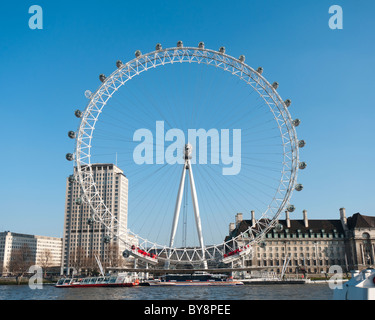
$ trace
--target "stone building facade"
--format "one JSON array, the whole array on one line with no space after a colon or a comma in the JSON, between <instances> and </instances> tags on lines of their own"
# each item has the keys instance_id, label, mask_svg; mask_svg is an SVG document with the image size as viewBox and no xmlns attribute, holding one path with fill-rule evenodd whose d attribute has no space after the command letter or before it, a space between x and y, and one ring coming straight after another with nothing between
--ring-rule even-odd
<instances>
[{"instance_id":1,"label":"stone building facade","mask_svg":"<svg viewBox=\"0 0 375 320\"><path fill-rule=\"evenodd\" d=\"M11 272L10 267L10 263L14 256L17 250L27 250L30 259L28 262L28 266L36 265L50 269L60 267L61 263L62 243L62 238L33 235L4 231L6 232L0 232L0 275L7 275Z\"/></svg>"},{"instance_id":2,"label":"stone building facade","mask_svg":"<svg viewBox=\"0 0 375 320\"><path fill-rule=\"evenodd\" d=\"M262 267L269 271L280 273L285 269L285 273L299 273L318 274L335 272L330 267L339 266L343 272L365 268L374 264L375 250L375 217L367 216L357 213L350 217L346 217L345 208L340 208L340 219L308 219L306 210L304 210L302 219L291 219L286 211L285 219L277 221L282 227L281 232L274 229L267 233L262 243L255 246L251 255L242 258L239 262L239 266L250 267ZM244 220L241 213L236 215L236 222L230 224L227 240L246 230L250 225L255 225L255 216L253 211L250 220Z\"/></svg>"}]
</instances>

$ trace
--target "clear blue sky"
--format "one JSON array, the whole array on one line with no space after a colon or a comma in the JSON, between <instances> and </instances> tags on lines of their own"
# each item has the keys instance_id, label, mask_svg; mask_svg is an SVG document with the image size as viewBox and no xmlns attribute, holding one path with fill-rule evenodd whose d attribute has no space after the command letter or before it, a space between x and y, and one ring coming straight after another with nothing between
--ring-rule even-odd
<instances>
[{"instance_id":1,"label":"clear blue sky","mask_svg":"<svg viewBox=\"0 0 375 320\"><path fill-rule=\"evenodd\" d=\"M65 180L72 170L72 164L65 160L65 153L73 151L73 142L67 138L67 131L78 127L73 113L76 108L83 109L87 102L83 93L87 88L94 91L99 84L98 77L100 73L110 74L114 69L116 59L127 61L133 58L135 50L151 51L159 41L165 47L174 46L179 39L187 45L196 45L203 40L207 47L216 49L224 45L231 56L246 55L246 62L252 67L263 66L267 79L281 83L279 91L282 97L293 99L292 115L303 120L297 135L308 142L300 157L310 165L301 175L300 181L306 186L302 193L294 194L293 202L297 208L294 218L301 218L303 209L307 209L310 219L338 219L339 207L346 207L348 216L357 212L367 215L375 215L374 187L375 137L374 121L375 61L375 1L321 0L317 1L283 0L208 1L7 1L1 5L0 31L1 111L0 230L62 237L64 213ZM344 15L344 30L331 30L328 26L328 8L334 4L342 5ZM44 30L31 30L28 26L28 7L37 3L43 8Z\"/></svg>"}]
</instances>

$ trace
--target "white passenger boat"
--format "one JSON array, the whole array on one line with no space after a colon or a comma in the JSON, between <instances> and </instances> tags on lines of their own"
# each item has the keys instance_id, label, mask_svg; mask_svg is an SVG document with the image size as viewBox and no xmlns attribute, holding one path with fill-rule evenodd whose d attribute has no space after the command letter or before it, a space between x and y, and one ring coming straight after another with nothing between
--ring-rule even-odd
<instances>
[{"instance_id":1,"label":"white passenger boat","mask_svg":"<svg viewBox=\"0 0 375 320\"><path fill-rule=\"evenodd\" d=\"M116 275L106 276L92 277L78 278L80 277L71 278L62 278L56 283L55 288L75 288L98 287L131 287L139 285L139 281L137 277L130 273L120 273Z\"/></svg>"}]
</instances>

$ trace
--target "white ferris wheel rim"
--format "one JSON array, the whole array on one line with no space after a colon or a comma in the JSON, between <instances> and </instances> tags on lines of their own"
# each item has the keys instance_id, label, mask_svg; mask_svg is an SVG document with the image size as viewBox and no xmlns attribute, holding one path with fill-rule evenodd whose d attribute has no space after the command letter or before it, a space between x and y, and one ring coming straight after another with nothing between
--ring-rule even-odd
<instances>
[{"instance_id":1,"label":"white ferris wheel rim","mask_svg":"<svg viewBox=\"0 0 375 320\"><path fill-rule=\"evenodd\" d=\"M188 47L178 46L164 49L160 48L147 54L136 53L136 57L125 64L121 63L118 67L109 77L102 79L102 83L96 91L89 96L89 102L82 114L80 123L77 131L74 158L77 170L77 177L82 190L83 196L82 200L88 203L92 211L92 216L96 222L101 223L111 235L123 241L128 249L132 247L128 236L137 238L138 246L148 251L157 250L160 259L178 263L185 262L197 263L209 260L217 260L217 256L223 256L229 249L234 249L239 241L246 237L250 246L246 247L245 251L250 252L252 245L261 241L265 233L274 227L279 216L288 204L296 184L299 159L299 152L297 135L286 103L282 100L275 87L266 80L260 72L256 71L245 63L243 58L237 59L225 53L201 47ZM104 107L115 92L129 80L147 70L168 64L184 62L195 63L202 63L222 69L231 73L249 85L261 96L272 112L280 132L284 152L283 167L279 185L272 201L255 226L251 226L246 230L230 240L217 244L207 246L205 255L200 253L201 248L171 248L147 240L128 229L121 234L113 234L113 227L116 220L101 198L93 177L90 160L91 154L91 142L97 121ZM273 219L263 218L269 212ZM165 257L159 253L166 253Z\"/></svg>"}]
</instances>

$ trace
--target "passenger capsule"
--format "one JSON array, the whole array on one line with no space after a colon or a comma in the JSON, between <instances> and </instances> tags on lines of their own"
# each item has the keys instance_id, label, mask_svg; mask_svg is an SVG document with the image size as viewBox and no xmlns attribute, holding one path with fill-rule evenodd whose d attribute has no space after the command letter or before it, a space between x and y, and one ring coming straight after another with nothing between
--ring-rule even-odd
<instances>
[{"instance_id":1,"label":"passenger capsule","mask_svg":"<svg viewBox=\"0 0 375 320\"><path fill-rule=\"evenodd\" d=\"M219 48L219 52L224 54L225 52L225 46L224 48L223 46Z\"/></svg>"},{"instance_id":2,"label":"passenger capsule","mask_svg":"<svg viewBox=\"0 0 375 320\"><path fill-rule=\"evenodd\" d=\"M72 139L75 139L76 135L74 131L69 131L68 133L68 137Z\"/></svg>"},{"instance_id":3,"label":"passenger capsule","mask_svg":"<svg viewBox=\"0 0 375 320\"><path fill-rule=\"evenodd\" d=\"M183 43L181 40L177 42L177 46L178 48L182 48L183 47Z\"/></svg>"},{"instance_id":4,"label":"passenger capsule","mask_svg":"<svg viewBox=\"0 0 375 320\"><path fill-rule=\"evenodd\" d=\"M259 241L259 245L261 248L265 248L266 246L266 242L265 241L261 241L260 243Z\"/></svg>"},{"instance_id":5,"label":"passenger capsule","mask_svg":"<svg viewBox=\"0 0 375 320\"><path fill-rule=\"evenodd\" d=\"M116 62L116 66L117 68L121 68L123 64L121 60L117 60Z\"/></svg>"},{"instance_id":6,"label":"passenger capsule","mask_svg":"<svg viewBox=\"0 0 375 320\"><path fill-rule=\"evenodd\" d=\"M287 107L289 107L291 104L291 100L290 99L286 99L284 102Z\"/></svg>"},{"instance_id":7,"label":"passenger capsule","mask_svg":"<svg viewBox=\"0 0 375 320\"><path fill-rule=\"evenodd\" d=\"M302 184L298 184L295 186L295 190L298 191L302 191L303 189L303 185Z\"/></svg>"},{"instance_id":8,"label":"passenger capsule","mask_svg":"<svg viewBox=\"0 0 375 320\"><path fill-rule=\"evenodd\" d=\"M75 158L74 157L72 153L67 153L66 155L66 159L69 161L71 161Z\"/></svg>"},{"instance_id":9,"label":"passenger capsule","mask_svg":"<svg viewBox=\"0 0 375 320\"><path fill-rule=\"evenodd\" d=\"M199 42L198 47L198 48L203 49L205 48L205 46L204 42Z\"/></svg>"},{"instance_id":10,"label":"passenger capsule","mask_svg":"<svg viewBox=\"0 0 375 320\"><path fill-rule=\"evenodd\" d=\"M141 51L140 50L136 50L138 51L135 51L135 55L137 58L142 55Z\"/></svg>"},{"instance_id":11,"label":"passenger capsule","mask_svg":"<svg viewBox=\"0 0 375 320\"><path fill-rule=\"evenodd\" d=\"M130 255L128 250L124 250L122 254L123 258L128 258Z\"/></svg>"},{"instance_id":12,"label":"passenger capsule","mask_svg":"<svg viewBox=\"0 0 375 320\"><path fill-rule=\"evenodd\" d=\"M263 68L262 67L258 67L257 70L257 71L258 74L262 74L263 72Z\"/></svg>"},{"instance_id":13,"label":"passenger capsule","mask_svg":"<svg viewBox=\"0 0 375 320\"><path fill-rule=\"evenodd\" d=\"M239 60L242 62L246 61L245 60L245 56L244 55L240 55Z\"/></svg>"},{"instance_id":14,"label":"passenger capsule","mask_svg":"<svg viewBox=\"0 0 375 320\"><path fill-rule=\"evenodd\" d=\"M300 119L296 119L292 121L293 126L298 127L299 126L301 122Z\"/></svg>"},{"instance_id":15,"label":"passenger capsule","mask_svg":"<svg viewBox=\"0 0 375 320\"><path fill-rule=\"evenodd\" d=\"M75 116L78 118L81 118L82 116L82 112L80 110L76 110L75 112Z\"/></svg>"},{"instance_id":16,"label":"passenger capsule","mask_svg":"<svg viewBox=\"0 0 375 320\"><path fill-rule=\"evenodd\" d=\"M307 166L306 162L300 162L299 165L299 169L303 170L303 168L304 170Z\"/></svg>"},{"instance_id":17,"label":"passenger capsule","mask_svg":"<svg viewBox=\"0 0 375 320\"><path fill-rule=\"evenodd\" d=\"M277 232L281 232L283 229L283 225L279 223L277 225L276 223L275 230Z\"/></svg>"},{"instance_id":18,"label":"passenger capsule","mask_svg":"<svg viewBox=\"0 0 375 320\"><path fill-rule=\"evenodd\" d=\"M279 85L279 83L278 82L274 82L272 85L272 86L275 90L278 89Z\"/></svg>"},{"instance_id":19,"label":"passenger capsule","mask_svg":"<svg viewBox=\"0 0 375 320\"><path fill-rule=\"evenodd\" d=\"M106 237L105 235L103 239L104 243L109 243L110 242L110 238L107 234Z\"/></svg>"},{"instance_id":20,"label":"passenger capsule","mask_svg":"<svg viewBox=\"0 0 375 320\"><path fill-rule=\"evenodd\" d=\"M92 226L94 223L94 219L92 218L88 218L87 223L88 225Z\"/></svg>"},{"instance_id":21,"label":"passenger capsule","mask_svg":"<svg viewBox=\"0 0 375 320\"><path fill-rule=\"evenodd\" d=\"M75 204L78 205L82 205L83 202L81 198L77 198L75 201Z\"/></svg>"},{"instance_id":22,"label":"passenger capsule","mask_svg":"<svg viewBox=\"0 0 375 320\"><path fill-rule=\"evenodd\" d=\"M88 99L91 99L92 93L90 90L86 90L84 94L86 95L84 96Z\"/></svg>"},{"instance_id":23,"label":"passenger capsule","mask_svg":"<svg viewBox=\"0 0 375 320\"><path fill-rule=\"evenodd\" d=\"M287 211L290 212L294 212L295 210L295 209L294 205L290 205L287 207Z\"/></svg>"},{"instance_id":24,"label":"passenger capsule","mask_svg":"<svg viewBox=\"0 0 375 320\"><path fill-rule=\"evenodd\" d=\"M104 74L100 74L99 76L99 80L102 82L104 82L106 80L106 76Z\"/></svg>"},{"instance_id":25,"label":"passenger capsule","mask_svg":"<svg viewBox=\"0 0 375 320\"><path fill-rule=\"evenodd\" d=\"M303 140L299 140L301 141L298 141L298 146L299 148L303 148L306 144L307 143Z\"/></svg>"},{"instance_id":26,"label":"passenger capsule","mask_svg":"<svg viewBox=\"0 0 375 320\"><path fill-rule=\"evenodd\" d=\"M155 47L155 48L157 51L162 50L162 45L159 43L157 43Z\"/></svg>"}]
</instances>

